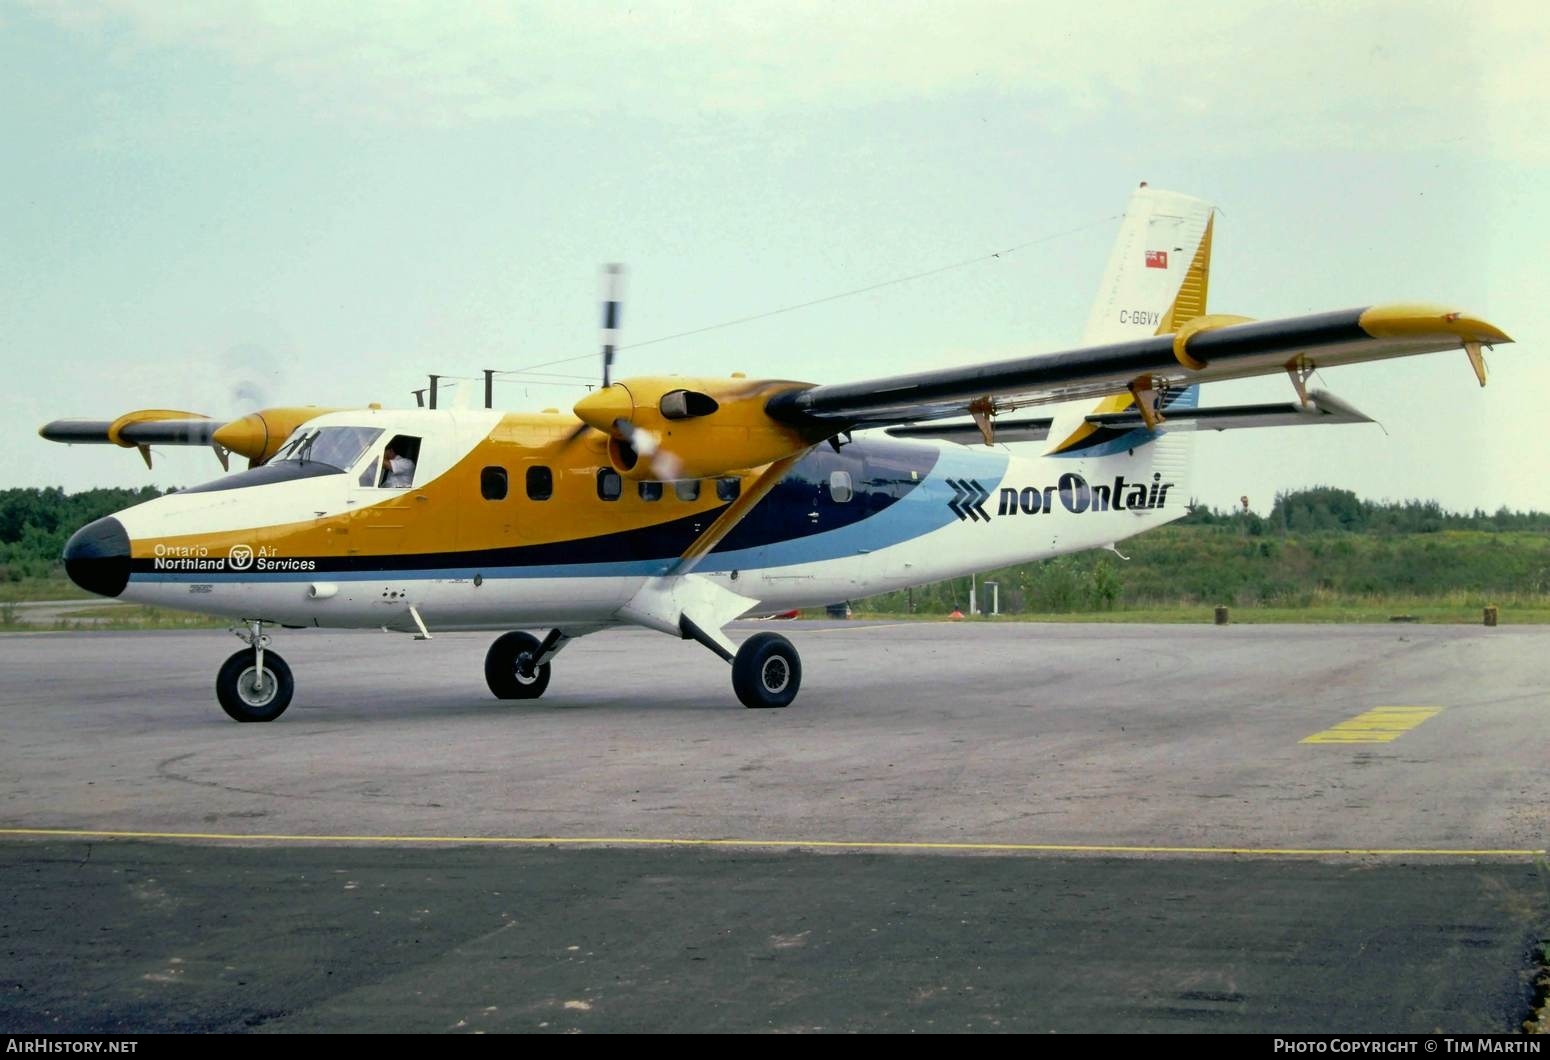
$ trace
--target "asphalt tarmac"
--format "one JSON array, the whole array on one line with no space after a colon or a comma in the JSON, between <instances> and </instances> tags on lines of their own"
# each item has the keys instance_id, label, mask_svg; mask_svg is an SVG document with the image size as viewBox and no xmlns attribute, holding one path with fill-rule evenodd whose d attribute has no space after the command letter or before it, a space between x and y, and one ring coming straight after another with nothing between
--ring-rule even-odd
<instances>
[{"instance_id":1,"label":"asphalt tarmac","mask_svg":"<svg viewBox=\"0 0 1550 1060\"><path fill-rule=\"evenodd\" d=\"M291 711L272 725L235 725L213 704L213 672L239 642L220 632L0 636L0 1028L7 1030L963 1030L1512 1031L1529 1012L1540 941L1550 937L1550 876L1545 859L1550 731L1536 663L1550 653L1550 631L1527 627L1225 627L769 623L803 650L804 690L786 711L744 711L731 692L728 668L699 646L630 630L581 639L559 656L549 693L534 705L499 704L482 687L485 635L278 634L299 686Z\"/></svg>"}]
</instances>

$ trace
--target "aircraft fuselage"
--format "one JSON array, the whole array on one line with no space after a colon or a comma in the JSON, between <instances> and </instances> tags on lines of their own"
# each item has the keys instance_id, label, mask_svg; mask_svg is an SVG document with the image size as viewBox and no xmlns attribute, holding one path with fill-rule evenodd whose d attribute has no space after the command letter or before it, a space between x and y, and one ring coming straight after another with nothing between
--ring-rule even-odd
<instances>
[{"instance_id":1,"label":"aircraft fuselage","mask_svg":"<svg viewBox=\"0 0 1550 1060\"><path fill-rule=\"evenodd\" d=\"M416 628L411 606L433 631L607 622L649 579L666 574L762 469L688 482L635 482L614 475L596 439L575 436L571 417L462 412L354 412L324 416L315 423L365 425L380 433L350 467L282 460L118 512L126 561L86 587L135 602L292 626ZM862 438L836 451L824 444L806 454L700 562L696 571L772 612L848 599L1114 542L1183 515L1185 497L1169 467L1153 467L1151 444L1129 456L1017 458L1002 449ZM420 458L413 486L379 488L368 473L389 437L415 437Z\"/></svg>"}]
</instances>

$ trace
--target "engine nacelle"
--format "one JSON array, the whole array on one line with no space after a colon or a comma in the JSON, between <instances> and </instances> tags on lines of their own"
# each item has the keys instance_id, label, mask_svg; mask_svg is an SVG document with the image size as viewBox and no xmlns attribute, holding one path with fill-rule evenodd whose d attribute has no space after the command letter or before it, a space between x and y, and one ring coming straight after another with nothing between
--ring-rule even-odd
<instances>
[{"instance_id":1,"label":"engine nacelle","mask_svg":"<svg viewBox=\"0 0 1550 1060\"><path fill-rule=\"evenodd\" d=\"M642 377L619 381L582 399L573 409L580 420L609 435L607 453L613 468L632 480L712 477L759 466L799 453L820 439L807 432L776 421L765 412L765 403L777 393L809 388L812 384L789 381L718 378Z\"/></svg>"},{"instance_id":2,"label":"engine nacelle","mask_svg":"<svg viewBox=\"0 0 1550 1060\"><path fill-rule=\"evenodd\" d=\"M252 464L262 464L275 454L296 428L312 419L342 409L308 406L304 407L279 407L260 410L227 423L214 432L213 441L234 452L248 457Z\"/></svg>"}]
</instances>

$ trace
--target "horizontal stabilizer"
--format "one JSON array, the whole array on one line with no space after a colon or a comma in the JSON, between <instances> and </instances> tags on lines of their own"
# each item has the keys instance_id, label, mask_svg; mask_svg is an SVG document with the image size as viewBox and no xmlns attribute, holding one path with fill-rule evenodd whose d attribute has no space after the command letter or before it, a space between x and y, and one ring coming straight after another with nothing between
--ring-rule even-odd
<instances>
[{"instance_id":1,"label":"horizontal stabilizer","mask_svg":"<svg viewBox=\"0 0 1550 1060\"><path fill-rule=\"evenodd\" d=\"M1294 402L1212 407L1168 412L1165 424L1167 430L1220 430L1269 427L1371 423L1372 419L1326 391L1311 390L1307 406ZM1119 412L1091 414L1086 417L1087 422L1114 429L1141 428L1145 426L1141 414L1134 408Z\"/></svg>"}]
</instances>

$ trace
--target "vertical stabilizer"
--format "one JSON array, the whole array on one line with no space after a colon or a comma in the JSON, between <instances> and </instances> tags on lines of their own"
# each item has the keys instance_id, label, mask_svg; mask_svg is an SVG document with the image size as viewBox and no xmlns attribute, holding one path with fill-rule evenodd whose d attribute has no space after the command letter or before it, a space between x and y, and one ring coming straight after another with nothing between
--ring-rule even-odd
<instances>
[{"instance_id":1,"label":"vertical stabilizer","mask_svg":"<svg viewBox=\"0 0 1550 1060\"><path fill-rule=\"evenodd\" d=\"M1144 183L1132 194L1082 338L1083 345L1113 343L1170 333L1207 311L1214 207L1201 199L1151 188ZM1088 424L1084 418L1090 413L1122 411L1135 403L1128 393L1092 402L1071 403L1056 410L1050 436L1052 455L1100 455L1145 444L1162 436L1162 430L1117 431ZM1170 407L1192 407L1198 402L1198 386L1169 394L1161 401L1161 412Z\"/></svg>"},{"instance_id":2,"label":"vertical stabilizer","mask_svg":"<svg viewBox=\"0 0 1550 1060\"><path fill-rule=\"evenodd\" d=\"M1132 195L1082 338L1083 345L1108 343L1172 332L1187 321L1206 312L1210 259L1213 206L1202 200L1141 185Z\"/></svg>"}]
</instances>

